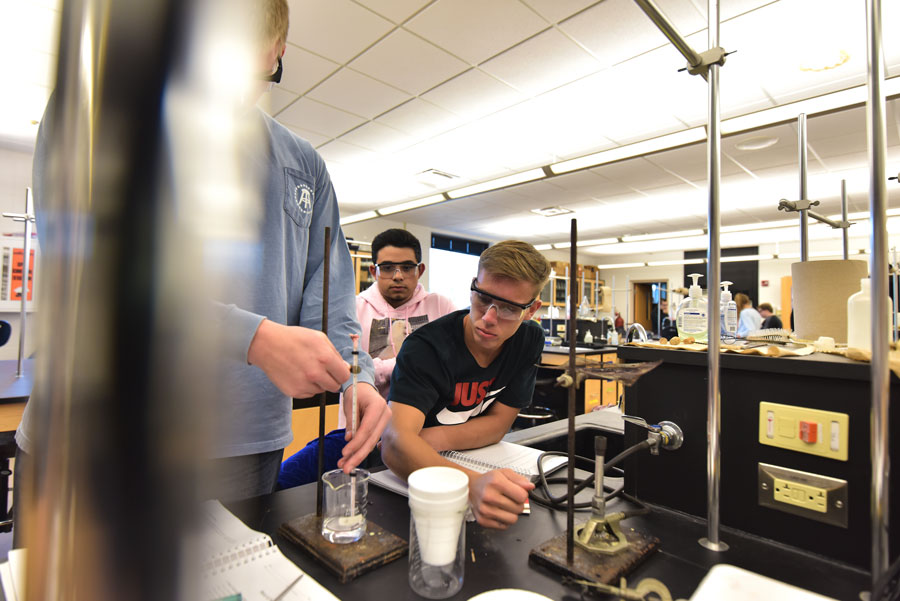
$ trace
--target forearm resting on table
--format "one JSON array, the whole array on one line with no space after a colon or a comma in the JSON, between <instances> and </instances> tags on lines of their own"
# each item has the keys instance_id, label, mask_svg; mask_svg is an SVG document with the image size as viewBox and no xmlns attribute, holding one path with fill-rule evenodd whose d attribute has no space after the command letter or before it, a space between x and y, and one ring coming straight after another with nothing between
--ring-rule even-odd
<instances>
[{"instance_id":1,"label":"forearm resting on table","mask_svg":"<svg viewBox=\"0 0 900 601\"><path fill-rule=\"evenodd\" d=\"M382 458L386 465L398 476L405 479L413 472L423 467L440 466L452 467L466 472L471 481L472 477L477 477L478 473L465 469L443 457L425 440L418 433L410 432L399 432L389 427L385 432L382 442Z\"/></svg>"},{"instance_id":2,"label":"forearm resting on table","mask_svg":"<svg viewBox=\"0 0 900 601\"><path fill-rule=\"evenodd\" d=\"M496 416L486 415L461 424L449 426L436 426L422 429L420 435L435 451L462 450L480 448L500 441L507 432L509 427L505 419L501 419Z\"/></svg>"}]
</instances>

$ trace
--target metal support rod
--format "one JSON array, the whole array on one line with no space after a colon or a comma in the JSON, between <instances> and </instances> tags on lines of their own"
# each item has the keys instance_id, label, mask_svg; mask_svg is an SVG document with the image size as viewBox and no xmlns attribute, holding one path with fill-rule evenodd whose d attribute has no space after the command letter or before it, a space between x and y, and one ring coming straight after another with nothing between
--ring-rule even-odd
<instances>
[{"instance_id":1,"label":"metal support rod","mask_svg":"<svg viewBox=\"0 0 900 601\"><path fill-rule=\"evenodd\" d=\"M800 201L804 201L808 200L807 184L807 123L806 114L802 113L798 117L798 140L800 183ZM802 209L799 212L800 230L801 261L808 261L809 255L808 228L808 209Z\"/></svg>"},{"instance_id":2,"label":"metal support rod","mask_svg":"<svg viewBox=\"0 0 900 601\"><path fill-rule=\"evenodd\" d=\"M896 247L893 247L892 252L893 259L891 272L893 283L893 293L892 297L893 303L893 312L892 316L893 326L892 338L895 343L900 335L900 307L898 307L898 298L900 295L897 291L900 289L900 269L898 269L898 259Z\"/></svg>"},{"instance_id":3,"label":"metal support rod","mask_svg":"<svg viewBox=\"0 0 900 601\"><path fill-rule=\"evenodd\" d=\"M806 210L807 216L827 225L835 229L841 229L842 227L841 223L835 221L825 216L815 212L811 210Z\"/></svg>"},{"instance_id":4,"label":"metal support rod","mask_svg":"<svg viewBox=\"0 0 900 601\"><path fill-rule=\"evenodd\" d=\"M701 64L702 59L698 53L694 51L679 33L675 27L655 4L652 0L635 0L636 3L654 23L660 30L663 34L684 57L691 67L696 67ZM710 48L714 48L719 44L710 44Z\"/></svg>"},{"instance_id":5,"label":"metal support rod","mask_svg":"<svg viewBox=\"0 0 900 601\"><path fill-rule=\"evenodd\" d=\"M24 377L23 364L25 353L26 323L27 318L26 303L29 290L31 244L33 215L34 211L32 190L29 186L26 190L26 202L24 222L24 247L22 271L22 281L18 356L16 378Z\"/></svg>"},{"instance_id":6,"label":"metal support rod","mask_svg":"<svg viewBox=\"0 0 900 601\"><path fill-rule=\"evenodd\" d=\"M322 476L324 472L324 450L326 399L326 392L322 391L318 396L319 404L318 444L317 463L317 474L316 513L317 517L323 517L323 487ZM324 236L323 279L322 310L322 331L327 337L328 329L328 312L329 296L330 262L331 228L326 226Z\"/></svg>"},{"instance_id":7,"label":"metal support rod","mask_svg":"<svg viewBox=\"0 0 900 601\"><path fill-rule=\"evenodd\" d=\"M566 560L568 565L572 565L574 561L574 472L575 442L575 418L577 385L576 362L576 337L575 333L576 313L574 292L577 281L576 276L577 252L577 219L571 219L571 237L569 279L570 283L569 306L569 326L567 332L569 343L569 373L573 380L568 389L568 426L567 449L568 460L567 465L567 517Z\"/></svg>"},{"instance_id":8,"label":"metal support rod","mask_svg":"<svg viewBox=\"0 0 900 601\"><path fill-rule=\"evenodd\" d=\"M888 329L887 282L885 276L888 272L887 259L886 205L887 201L885 160L886 154L885 99L882 83L884 79L884 67L882 43L882 9L880 0L867 0L867 44L868 82L867 111L869 170L869 188L871 236L871 265L870 270L872 282L871 325L872 360L871 365L871 449L872 480L871 501L871 533L872 541L871 570L874 596L874 585L887 570L889 562L889 434L888 430L889 388L888 340L885 335Z\"/></svg>"},{"instance_id":9,"label":"metal support rod","mask_svg":"<svg viewBox=\"0 0 900 601\"><path fill-rule=\"evenodd\" d=\"M719 389L720 331L720 315L716 301L719 297L720 279L720 215L721 143L719 93L719 65L714 64L710 67L708 82L708 236L709 241L707 278L708 304L708 377L707 402L707 436L708 440L707 459L708 482L707 499L707 537L700 540L701 546L714 551L725 551L729 546L719 540L720 518L719 514L721 466L720 447L721 402ZM710 48L719 45L719 0L708 0L708 30Z\"/></svg>"},{"instance_id":10,"label":"metal support rod","mask_svg":"<svg viewBox=\"0 0 900 601\"><path fill-rule=\"evenodd\" d=\"M846 185L846 180L841 180L841 197L842 217L841 219L843 224L848 224L848 199ZM849 234L848 229L845 225L842 232L843 250L843 259L848 261L849 255Z\"/></svg>"}]
</instances>

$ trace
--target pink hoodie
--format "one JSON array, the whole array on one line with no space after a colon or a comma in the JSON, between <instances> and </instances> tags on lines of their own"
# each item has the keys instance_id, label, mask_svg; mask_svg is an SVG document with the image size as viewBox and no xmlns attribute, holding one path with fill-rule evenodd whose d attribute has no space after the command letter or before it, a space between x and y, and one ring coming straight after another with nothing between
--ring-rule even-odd
<instances>
[{"instance_id":1,"label":"pink hoodie","mask_svg":"<svg viewBox=\"0 0 900 601\"><path fill-rule=\"evenodd\" d=\"M386 301L378 289L377 284L373 284L356 297L358 319L362 329L360 347L371 355L374 363L375 373L375 385L380 395L387 399L390 387L391 375L395 365L396 358L403 341L412 332L423 325L456 310L451 301L440 294L427 292L422 285L418 284L411 298L401 306L394 308ZM339 427L345 427L346 423L343 409L339 413Z\"/></svg>"}]
</instances>

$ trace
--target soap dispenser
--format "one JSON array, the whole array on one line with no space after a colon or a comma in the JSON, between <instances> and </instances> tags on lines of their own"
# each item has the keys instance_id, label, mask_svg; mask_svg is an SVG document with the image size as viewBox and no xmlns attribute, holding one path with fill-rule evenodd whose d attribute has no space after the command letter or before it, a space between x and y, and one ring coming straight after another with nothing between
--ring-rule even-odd
<instances>
[{"instance_id":1,"label":"soap dispenser","mask_svg":"<svg viewBox=\"0 0 900 601\"><path fill-rule=\"evenodd\" d=\"M723 289L721 293L720 308L720 317L721 331L722 335L728 338L736 338L738 322L738 314L736 304L728 287L734 283L730 281L721 282Z\"/></svg>"},{"instance_id":2,"label":"soap dispenser","mask_svg":"<svg viewBox=\"0 0 900 601\"><path fill-rule=\"evenodd\" d=\"M702 295L698 280L703 275L695 273L687 276L693 278L693 283L689 289L689 296L683 300L676 313L676 326L680 338L693 337L696 342L703 343L707 342L707 300Z\"/></svg>"}]
</instances>

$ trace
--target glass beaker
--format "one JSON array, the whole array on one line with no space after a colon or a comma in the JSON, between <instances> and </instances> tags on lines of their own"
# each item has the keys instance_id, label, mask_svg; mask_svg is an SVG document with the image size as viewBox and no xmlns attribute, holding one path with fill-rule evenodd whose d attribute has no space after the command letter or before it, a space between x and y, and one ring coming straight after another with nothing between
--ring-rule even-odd
<instances>
[{"instance_id":1,"label":"glass beaker","mask_svg":"<svg viewBox=\"0 0 900 601\"><path fill-rule=\"evenodd\" d=\"M356 468L346 475L340 468L323 474L323 509L322 536L331 543L343 544L358 541L366 531L366 507L369 473L366 469Z\"/></svg>"}]
</instances>

